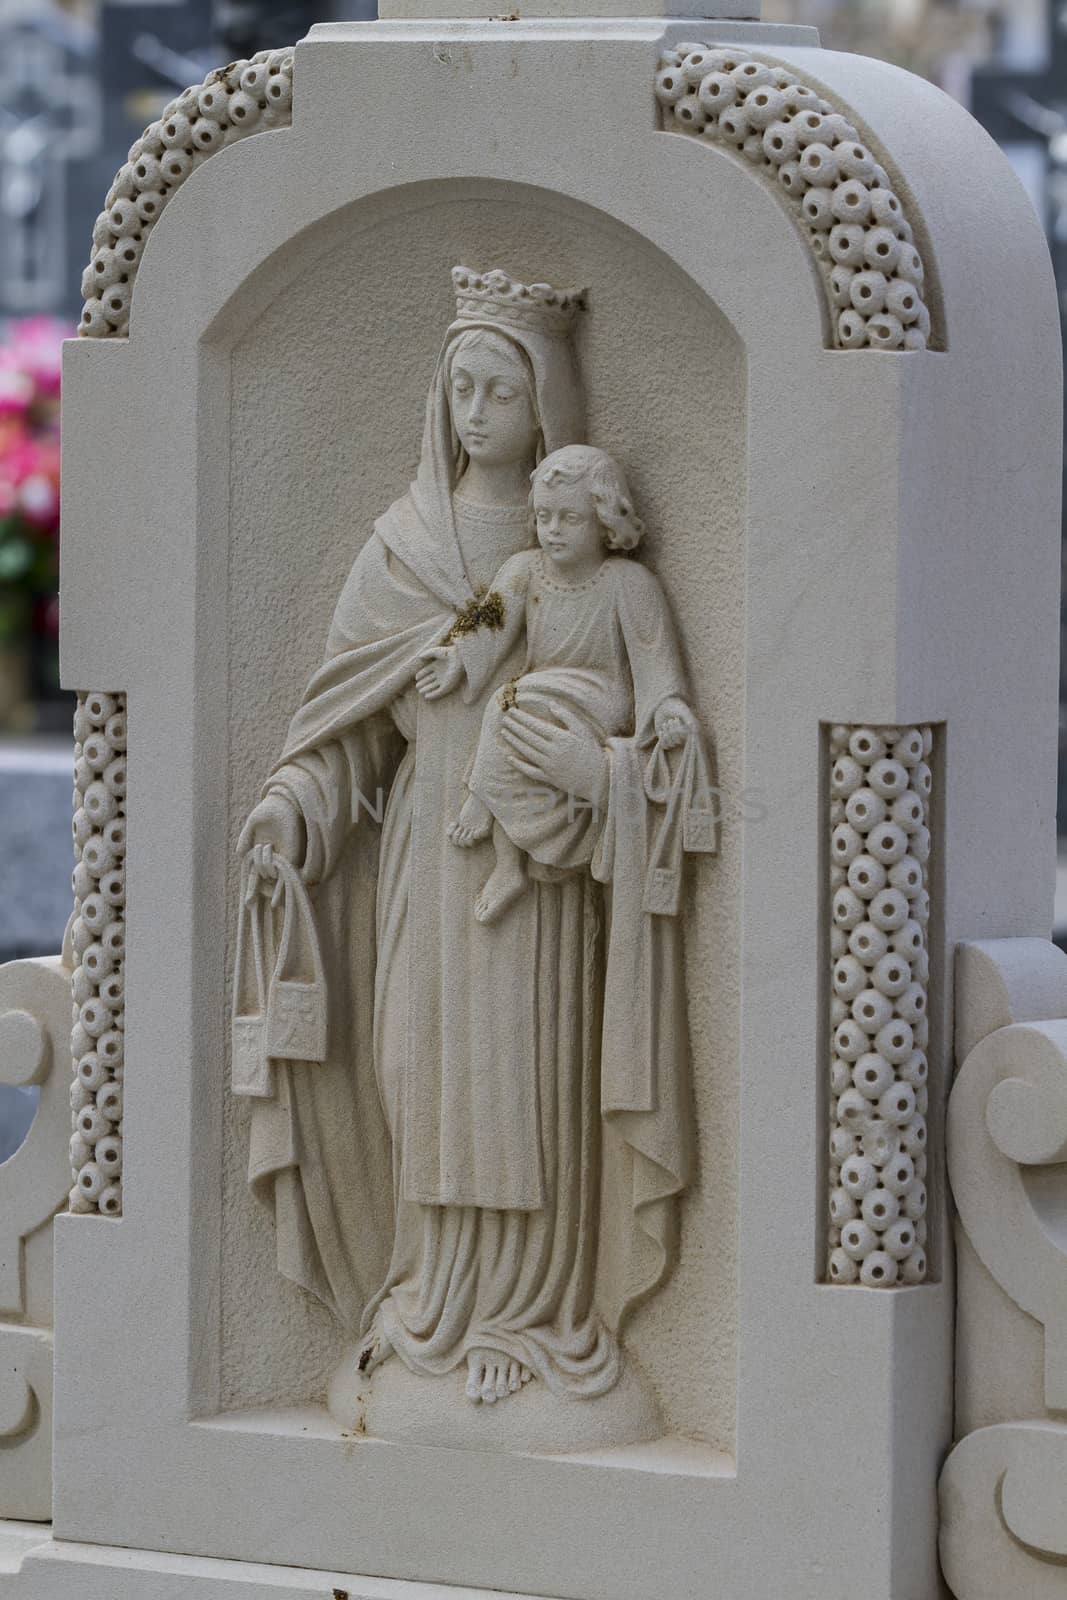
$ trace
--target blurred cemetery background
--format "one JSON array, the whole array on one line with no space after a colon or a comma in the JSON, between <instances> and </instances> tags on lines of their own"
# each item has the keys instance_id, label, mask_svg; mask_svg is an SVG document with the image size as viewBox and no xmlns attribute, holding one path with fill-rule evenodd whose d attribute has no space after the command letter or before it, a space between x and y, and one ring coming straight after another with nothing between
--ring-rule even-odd
<instances>
[{"instance_id":1,"label":"blurred cemetery background","mask_svg":"<svg viewBox=\"0 0 1067 1600\"><path fill-rule=\"evenodd\" d=\"M75 330L95 214L131 143L170 99L217 64L298 39L313 22L374 15L375 0L36 0L0 0L0 862L0 961L59 950L70 901L71 697L58 688L56 659L59 516L59 344ZM765 20L814 23L828 46L882 57L923 75L971 108L1007 152L1046 224L1067 307L1067 0L762 0ZM0 1162L17 1147L33 1115L33 1091L0 1089ZM1060 836L1067 835L1067 716L1060 714ZM1067 931L1067 851L1064 847L1058 921Z\"/></svg>"}]
</instances>

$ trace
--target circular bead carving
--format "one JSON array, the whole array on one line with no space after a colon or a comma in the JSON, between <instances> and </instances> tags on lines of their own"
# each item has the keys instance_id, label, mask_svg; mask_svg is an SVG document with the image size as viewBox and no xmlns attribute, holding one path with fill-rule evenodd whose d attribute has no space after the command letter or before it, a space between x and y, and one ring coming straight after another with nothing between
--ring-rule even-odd
<instances>
[{"instance_id":1,"label":"circular bead carving","mask_svg":"<svg viewBox=\"0 0 1067 1600\"><path fill-rule=\"evenodd\" d=\"M829 857L832 871L845 876L833 891L830 959L831 1031L828 1232L828 1282L882 1288L921 1283L926 1278L926 1142L928 961L927 940L931 729L834 726L830 732Z\"/></svg>"},{"instance_id":2,"label":"circular bead carving","mask_svg":"<svg viewBox=\"0 0 1067 1600\"><path fill-rule=\"evenodd\" d=\"M211 154L237 138L292 122L292 50L261 51L250 61L238 61L209 74L204 84L182 92L131 147L128 160L116 176L93 232L93 254L82 281L85 300L79 330L81 337L126 337L131 299L140 259L151 230L178 188ZM679 73L661 72L657 80L657 95L671 96L677 79L680 84L679 101L687 86Z\"/></svg>"},{"instance_id":3,"label":"circular bead carving","mask_svg":"<svg viewBox=\"0 0 1067 1600\"><path fill-rule=\"evenodd\" d=\"M75 1007L71 1040L74 1076L71 1101L75 1132L70 1147L72 1174L71 1211L121 1215L122 1120L122 1086L124 1051L124 969L126 712L124 695L80 694L75 719L74 911L69 936L73 964L72 995ZM143 153L135 164L154 171Z\"/></svg>"},{"instance_id":4,"label":"circular bead carving","mask_svg":"<svg viewBox=\"0 0 1067 1600\"><path fill-rule=\"evenodd\" d=\"M799 83L793 68L772 68L743 49L685 46L663 52L653 85L664 128L718 144L755 165L802 227L819 264L830 308L831 343L839 349L925 350L931 336L931 318L923 298L924 266L902 203L877 159L858 137L857 129L811 86Z\"/></svg>"}]
</instances>

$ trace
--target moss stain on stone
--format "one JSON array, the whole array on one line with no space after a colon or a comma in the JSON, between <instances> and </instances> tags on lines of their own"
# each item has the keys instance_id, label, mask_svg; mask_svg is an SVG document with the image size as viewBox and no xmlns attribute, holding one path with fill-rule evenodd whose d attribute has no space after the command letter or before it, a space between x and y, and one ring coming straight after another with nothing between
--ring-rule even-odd
<instances>
[{"instance_id":1,"label":"moss stain on stone","mask_svg":"<svg viewBox=\"0 0 1067 1600\"><path fill-rule=\"evenodd\" d=\"M462 637L470 635L484 628L497 631L503 628L506 617L506 606L503 596L497 591L480 591L461 608L457 610L456 618L443 642L446 646Z\"/></svg>"}]
</instances>

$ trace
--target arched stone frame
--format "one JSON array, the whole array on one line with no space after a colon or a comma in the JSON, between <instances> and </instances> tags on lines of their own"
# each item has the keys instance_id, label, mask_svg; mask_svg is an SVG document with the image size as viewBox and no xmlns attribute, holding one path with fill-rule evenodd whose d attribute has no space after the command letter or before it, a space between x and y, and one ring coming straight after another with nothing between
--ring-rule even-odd
<instances>
[{"instance_id":1,"label":"arched stone frame","mask_svg":"<svg viewBox=\"0 0 1067 1600\"><path fill-rule=\"evenodd\" d=\"M1056 568L1045 549L1051 463L1042 456L1022 483L994 473L1032 443L1033 408L1055 404L1054 309L1009 330L1011 304L1043 305L1049 286L1028 249L995 264L981 254L978 221L967 214L937 242L947 305L959 307L950 354L896 353L854 362L826 349L814 262L775 198L732 159L654 135L647 116L650 60L663 30L612 24L612 73L589 76L564 28L535 74L522 72L526 27L459 30L487 85L486 102L442 140L432 125L399 127L377 61L407 48L416 99L469 66L439 60L416 30L381 25L316 31L298 59L295 125L234 145L176 198L141 269L131 339L73 345L66 380L81 425L68 442L66 680L135 688L130 830L130 1052L145 1072L129 1089L128 1214L118 1229L73 1216L59 1227L60 1328L79 1357L66 1374L57 1449L61 1537L91 1537L101 1515L112 1537L143 1545L158 1484L180 1472L197 1503L176 1506L169 1537L189 1549L561 1592L583 1584L622 1596L646 1596L656 1577L633 1559L636 1527L651 1561L669 1533L679 1561L700 1572L714 1559L727 1592L744 1593L745 1546L761 1541L761 1592L798 1593L795 1550L777 1511L788 1497L797 1514L827 1526L840 1506L889 1500L897 1587L923 1593L934 1584L932 1485L946 1433L952 1287L937 1283L918 1295L832 1295L813 1281L819 1243L810 1188L823 1136L817 1097L820 867L819 724L945 720L955 734L941 942L953 939L993 901L1020 925L1040 917L1044 891L1031 844L1003 838L987 796L1032 760L1028 729L1005 719L990 742L980 703L1034 704L1033 646L1008 639L993 672L980 638L960 649L982 594L1004 594L1012 617L1040 609ZM388 1516L407 1495L442 1494L441 1469L370 1441L360 1447L279 1417L218 1425L212 1265L217 1259L217 1099L224 1019L219 993L225 841L217 835L218 751L224 749L228 348L284 278L295 278L373 196L409 183L390 203L414 206L435 181L520 183L608 213L670 256L730 319L748 351L749 440L746 784L772 804L744 833L738 1457L708 1474L677 1460L641 1509L629 1471L582 1469L558 1463L510 1461L505 1475L475 1456L458 1463L447 1486L491 1528L527 1493L539 1515L506 1553L469 1540L466 1574L442 1572L435 1528ZM1005 234L1037 241L1037 223L962 114L927 89L875 63L816 58L911 172L925 214L941 215L950 174L919 152L926 140L962 151L997 195ZM89 1452L114 1403L96 1379L129 1308L105 1303L87 1329L79 1293L92 1280L136 1283L153 1354L151 1394L131 1380L126 1449L107 1482L91 1472ZM223 1507L209 1505L200 1464L209 1458L258 1481L255 1549L236 1552ZM990 471L975 471L974 457L931 458L930 418L957 417L960 391L970 400L965 430L991 442ZM879 1445L858 1463L840 1452L840 1385L863 1384L865 1430ZM842 1518L837 1560L860 1572L885 1530ZM496 95L508 96L510 140L496 149L483 137ZM244 224L224 255L203 261L201 246L238 213ZM857 461L847 504L825 462L848 447ZM1023 550L1006 571L1000 530L1010 518ZM286 1512L295 1471L306 1491L300 1528ZM568 109L546 132L545 79ZM357 1533L334 1510L358 1499L366 1516ZM837 1464L798 1484L797 1458ZM98 626L106 610L126 618L121 632ZM903 1341L922 1358L904 1375ZM678 193L687 194L686 231L678 229Z\"/></svg>"},{"instance_id":2,"label":"arched stone frame","mask_svg":"<svg viewBox=\"0 0 1067 1600\"><path fill-rule=\"evenodd\" d=\"M885 165L892 157L868 138L851 107L822 94L822 86L766 54L738 46L679 42L661 53L654 87L664 130L698 137L745 161L756 178L769 184L804 235L821 270L828 304L829 344L838 349L920 350L944 348L944 331L933 323L927 299L937 303L936 281L928 282L924 251L926 228L910 199L899 196Z\"/></svg>"},{"instance_id":3,"label":"arched stone frame","mask_svg":"<svg viewBox=\"0 0 1067 1600\"><path fill-rule=\"evenodd\" d=\"M767 183L811 247L828 300L828 342L836 349L922 350L944 344L940 330L934 335L924 296L925 267L907 207L896 197L879 151L866 149L846 107L825 98L802 74L741 46L702 46L681 41L660 54L654 87L664 129L701 137L746 162L757 180ZM133 145L94 227L94 252L82 283L87 296L79 331L85 337L125 337L141 255L161 215L190 176L217 152L252 134L292 123L293 50L280 49L222 67L178 96ZM861 1167L856 1194L840 1185L842 1150L856 1146L856 1132L837 1117L842 1062L834 1061L830 1094L830 1165L828 1169L828 1277L836 1284L862 1280L869 1285L922 1281L926 1274L925 1152L913 1147L916 1135L910 1121L903 1140L876 1134L877 1165L856 1148ZM121 1210L121 1130L97 1106L122 1114L121 1082L96 1065L95 1039L84 1032L105 998L83 968L74 976L83 1015L73 1038L75 1075L72 1207L115 1215ZM913 1221L920 1232L907 1249L894 1240L900 1268L884 1253L885 1217L874 1234L865 1221L871 1204L902 1211L898 1232ZM924 1170L898 1202L881 1184L899 1154L903 1163L921 1162ZM76 839L81 877L88 876L83 852L98 847L96 836ZM78 899L76 929L83 947L89 939ZM841 1000L830 999L830 1031L840 1023ZM123 1012L109 1000L112 1020L123 1026ZM926 1122L920 1114L919 1133L925 1140Z\"/></svg>"},{"instance_id":4,"label":"arched stone frame","mask_svg":"<svg viewBox=\"0 0 1067 1600\"><path fill-rule=\"evenodd\" d=\"M778 198L802 229L823 272L828 303L830 344L839 349L942 349L943 333L934 329L927 304L926 267L915 237L925 240L925 227L895 192L880 150L866 148L850 107L827 99L797 72L745 47L680 41L661 53L654 87L664 130L700 136L749 161L755 174L777 186ZM78 333L86 337L121 337L128 334L130 306L141 255L167 203L208 158L238 139L292 122L292 48L266 51L211 72L202 85L189 86L136 140L116 177L94 226L92 256L83 276L84 306Z\"/></svg>"},{"instance_id":5,"label":"arched stone frame","mask_svg":"<svg viewBox=\"0 0 1067 1600\"><path fill-rule=\"evenodd\" d=\"M867 149L847 107L824 97L801 73L747 48L681 41L661 53L654 83L663 129L700 137L745 162L755 178L768 184L811 247L826 293L828 341L836 349L920 350L943 347L943 331L934 331L925 298L926 268L914 234L926 230L895 192L878 150ZM78 332L85 337L125 337L141 255L163 212L191 175L220 150L254 133L291 125L293 50L280 48L218 69L177 97L134 143L95 223L93 255L82 282L87 298ZM841 1061L832 1067L828 1196L828 1277L835 1284L862 1280L870 1286L922 1281L926 1274L925 1150L913 1149L916 1134L909 1121L905 1141L877 1135L878 1164L855 1152L863 1168L855 1194L840 1185L841 1152L856 1145L855 1131L837 1117ZM121 1115L121 1083L95 1067L94 1039L86 1035L84 1014L74 1040L75 1092L71 1206L116 1215L121 1209L121 1130L97 1111L97 1102ZM885 1217L875 1235L864 1220L872 1203L882 1208L883 1178L898 1156L906 1163L921 1161L924 1171L899 1201L902 1228L912 1221L920 1231L907 1250L894 1240L900 1266L884 1254ZM83 1013L101 1008L100 985L92 984L88 997L78 994ZM87 876L82 851L96 847L96 837L77 840L80 874ZM829 1000L831 1032L841 1023L839 997ZM75 975L75 986L88 987L84 969ZM101 1076L100 1097L85 1085ZM110 1011L122 1028L121 1004ZM90 936L78 920L83 947ZM923 1100L926 1083L914 1085Z\"/></svg>"},{"instance_id":6,"label":"arched stone frame","mask_svg":"<svg viewBox=\"0 0 1067 1600\"><path fill-rule=\"evenodd\" d=\"M202 84L190 86L172 100L131 146L128 158L117 173L94 225L92 255L81 280L84 303L78 331L81 337L118 338L128 334L130 307L142 252L166 207L190 176L218 151L251 134L291 124L293 53L291 48L258 52L251 60L234 62L210 72Z\"/></svg>"}]
</instances>

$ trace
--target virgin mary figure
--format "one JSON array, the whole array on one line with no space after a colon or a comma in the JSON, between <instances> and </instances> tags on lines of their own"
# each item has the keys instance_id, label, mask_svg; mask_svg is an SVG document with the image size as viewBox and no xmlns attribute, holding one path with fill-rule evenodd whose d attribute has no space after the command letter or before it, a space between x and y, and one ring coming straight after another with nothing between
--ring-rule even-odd
<instances>
[{"instance_id":1,"label":"virgin mary figure","mask_svg":"<svg viewBox=\"0 0 1067 1600\"><path fill-rule=\"evenodd\" d=\"M354 1337L364 1377L392 1356L412 1373L439 1377L466 1367L466 1395L475 1402L510 1401L531 1378L557 1397L595 1399L616 1385L622 1364L619 1336L628 1310L660 1283L672 1254L673 1211L689 1171L688 1050L676 915L651 914L641 891L657 831L640 751L600 747L583 728L516 703L506 727L517 770L574 798L597 837L596 874L545 869L493 927L479 924L471 909L492 862L488 843L460 851L447 839L489 697L521 670L521 649L474 698L422 699L414 686L425 652L459 628L491 623L484 588L505 560L532 544L528 475L542 455L584 439L584 403L571 340L583 295L455 268L456 309L429 389L419 470L408 491L374 524L337 601L321 668L313 675L241 840L254 893L275 894L282 871L298 879L322 961L312 988L325 1005L325 1038L309 1059L289 1059L274 1046L268 1079L255 1086L249 1182L275 1212L279 1271L324 1302Z\"/></svg>"}]
</instances>

